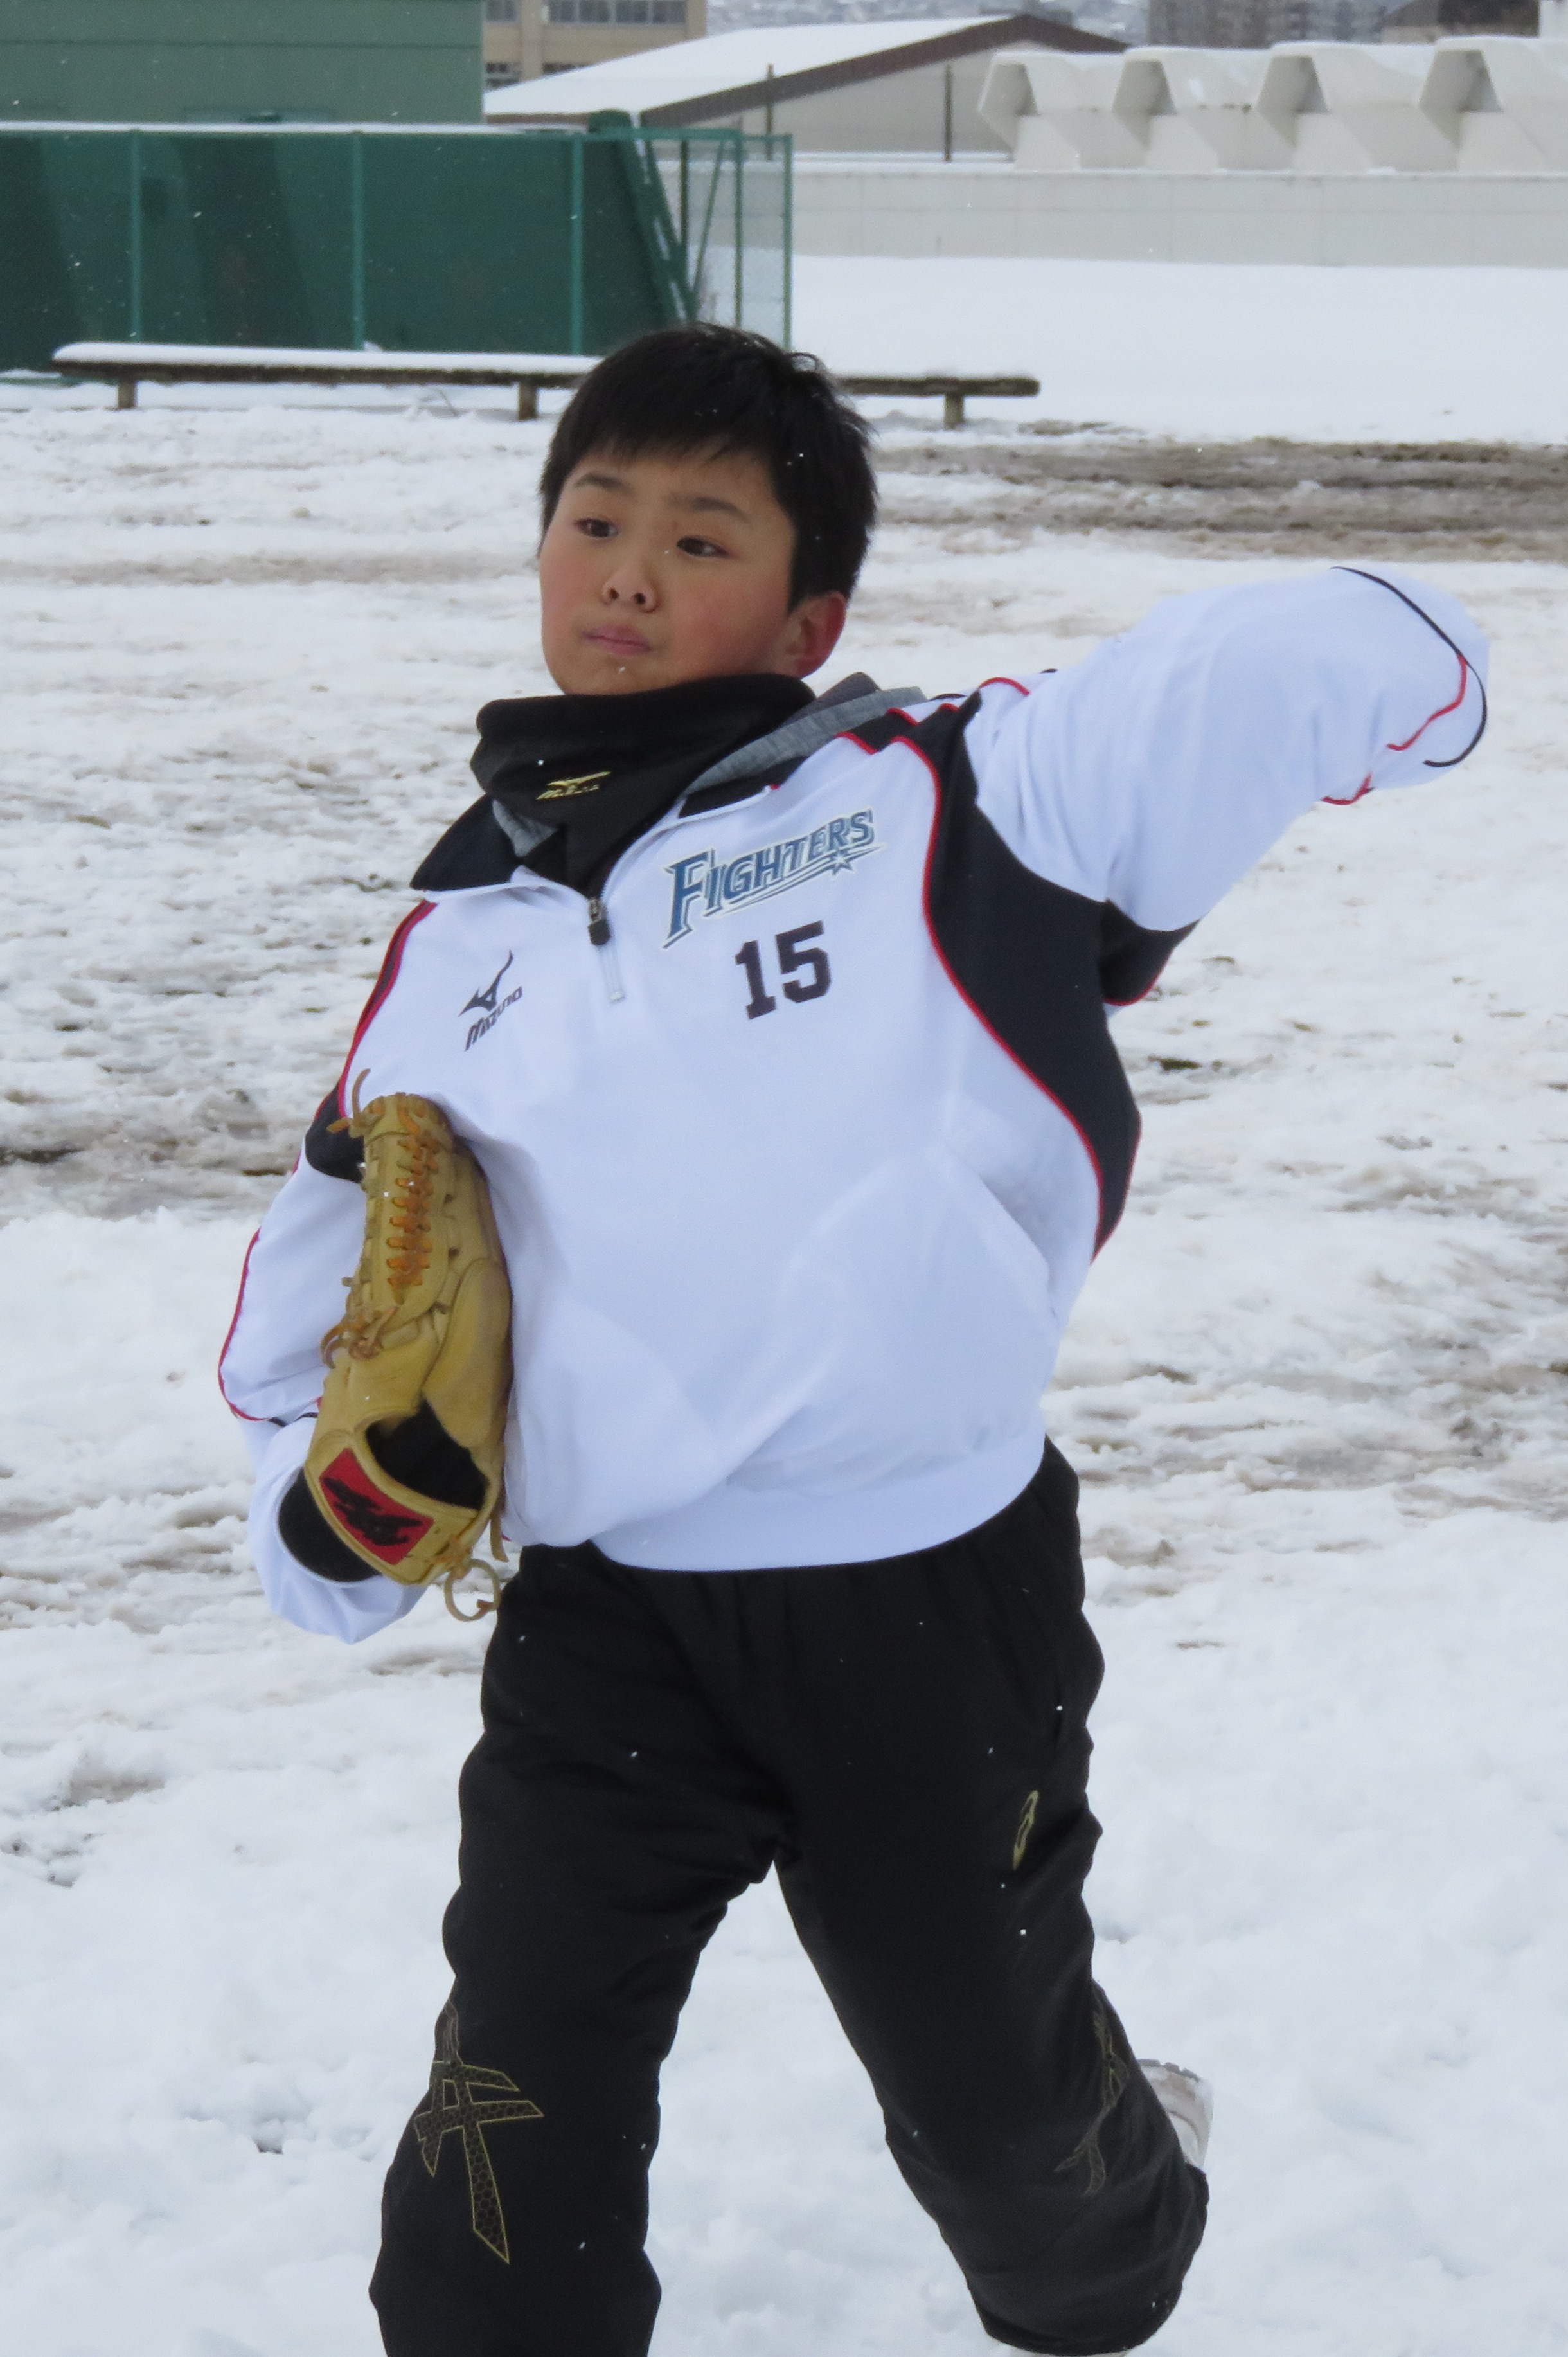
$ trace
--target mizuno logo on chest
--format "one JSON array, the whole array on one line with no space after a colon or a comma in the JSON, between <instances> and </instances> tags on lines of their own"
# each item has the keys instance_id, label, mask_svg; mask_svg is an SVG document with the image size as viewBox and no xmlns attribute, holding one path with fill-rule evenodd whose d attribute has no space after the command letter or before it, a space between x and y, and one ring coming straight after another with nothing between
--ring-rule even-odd
<instances>
[{"instance_id":1,"label":"mizuno logo on chest","mask_svg":"<svg viewBox=\"0 0 1568 2357\"><path fill-rule=\"evenodd\" d=\"M673 883L665 947L691 933L697 916L714 917L752 901L775 896L819 876L849 870L857 860L878 849L873 810L867 809L834 817L811 831L725 859L709 847L667 866Z\"/></svg>"},{"instance_id":2,"label":"mizuno logo on chest","mask_svg":"<svg viewBox=\"0 0 1568 2357\"><path fill-rule=\"evenodd\" d=\"M509 952L506 961L489 984L474 994L460 1010L461 1014L477 1013L478 1019L469 1027L465 1040L465 1053L489 1032L506 1011L522 997L521 985L516 986L503 997L500 994L502 982L514 962L514 952Z\"/></svg>"}]
</instances>

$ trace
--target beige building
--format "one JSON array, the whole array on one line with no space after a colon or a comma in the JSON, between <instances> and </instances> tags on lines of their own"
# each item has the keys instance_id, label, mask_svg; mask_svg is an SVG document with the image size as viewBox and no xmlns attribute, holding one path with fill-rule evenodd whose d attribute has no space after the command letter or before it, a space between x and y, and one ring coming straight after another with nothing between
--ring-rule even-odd
<instances>
[{"instance_id":1,"label":"beige building","mask_svg":"<svg viewBox=\"0 0 1568 2357\"><path fill-rule=\"evenodd\" d=\"M490 90L585 66L613 60L671 43L702 38L706 35L706 0L485 0L484 52L486 87Z\"/></svg>"},{"instance_id":2,"label":"beige building","mask_svg":"<svg viewBox=\"0 0 1568 2357\"><path fill-rule=\"evenodd\" d=\"M489 122L587 123L600 111L618 110L648 130L727 126L761 136L789 134L797 157L832 153L920 155L948 160L963 152L1005 156L1008 142L978 112L988 66L994 53L1021 45L1114 59L1122 45L1032 12L966 19L878 20L748 27L514 87L492 89L485 102Z\"/></svg>"}]
</instances>

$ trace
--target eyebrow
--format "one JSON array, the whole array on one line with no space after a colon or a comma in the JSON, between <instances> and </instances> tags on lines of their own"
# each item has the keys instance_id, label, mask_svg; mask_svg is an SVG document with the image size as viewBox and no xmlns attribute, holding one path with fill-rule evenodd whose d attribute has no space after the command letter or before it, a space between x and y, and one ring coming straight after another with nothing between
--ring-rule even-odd
<instances>
[{"instance_id":1,"label":"eyebrow","mask_svg":"<svg viewBox=\"0 0 1568 2357\"><path fill-rule=\"evenodd\" d=\"M744 522L749 520L745 511L735 503L715 495L700 495L679 503L695 511L716 511L730 515Z\"/></svg>"},{"instance_id":2,"label":"eyebrow","mask_svg":"<svg viewBox=\"0 0 1568 2357\"><path fill-rule=\"evenodd\" d=\"M676 502L679 507L693 512L720 512L730 516L746 524L751 521L746 511L736 504L716 495L698 494ZM579 474L573 479L572 488L596 488L630 495L632 486L625 479L605 471L596 470Z\"/></svg>"}]
</instances>

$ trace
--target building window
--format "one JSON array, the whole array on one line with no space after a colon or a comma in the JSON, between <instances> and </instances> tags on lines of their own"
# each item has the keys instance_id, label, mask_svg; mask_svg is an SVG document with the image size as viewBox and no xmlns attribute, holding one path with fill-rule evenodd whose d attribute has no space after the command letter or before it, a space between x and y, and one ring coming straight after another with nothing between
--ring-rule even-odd
<instances>
[{"instance_id":1,"label":"building window","mask_svg":"<svg viewBox=\"0 0 1568 2357\"><path fill-rule=\"evenodd\" d=\"M516 23L519 16L519 0L485 0L485 20L489 23Z\"/></svg>"},{"instance_id":2,"label":"building window","mask_svg":"<svg viewBox=\"0 0 1568 2357\"><path fill-rule=\"evenodd\" d=\"M547 20L551 25L638 26L644 25L682 27L686 24L686 0L547 0Z\"/></svg>"},{"instance_id":3,"label":"building window","mask_svg":"<svg viewBox=\"0 0 1568 2357\"><path fill-rule=\"evenodd\" d=\"M496 87L516 83L520 78L521 68L515 60L487 59L485 63L485 81L487 87Z\"/></svg>"}]
</instances>

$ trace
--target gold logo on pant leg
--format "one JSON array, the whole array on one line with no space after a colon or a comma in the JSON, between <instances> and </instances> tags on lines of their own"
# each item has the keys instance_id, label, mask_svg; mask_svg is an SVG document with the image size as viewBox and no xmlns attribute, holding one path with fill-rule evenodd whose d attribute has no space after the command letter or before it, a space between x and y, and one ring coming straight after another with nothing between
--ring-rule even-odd
<instances>
[{"instance_id":1,"label":"gold logo on pant leg","mask_svg":"<svg viewBox=\"0 0 1568 2357\"><path fill-rule=\"evenodd\" d=\"M1118 2050L1101 1992L1095 1986L1091 1991L1094 2031L1100 2052L1101 2086L1101 2109L1077 2147L1058 2168L1058 2174L1069 2174L1081 2165L1087 2172L1083 2191L1087 2198L1100 2193L1107 2181L1107 2171L1100 2140L1101 2129L1130 2084L1133 2066Z\"/></svg>"},{"instance_id":2,"label":"gold logo on pant leg","mask_svg":"<svg viewBox=\"0 0 1568 2357\"><path fill-rule=\"evenodd\" d=\"M486 2127L543 2117L541 2108L520 2094L514 2082L502 2072L464 2062L458 2050L458 2023L455 2005L448 2003L437 2022L435 2052L426 2107L414 2115L413 2124L426 2172L435 2178L446 2136L456 2135L461 2139L468 2180L472 2224L475 2234L504 2263L510 2264L510 2251L499 2191L486 2140ZM477 2100L476 2091L494 2091Z\"/></svg>"},{"instance_id":3,"label":"gold logo on pant leg","mask_svg":"<svg viewBox=\"0 0 1568 2357\"><path fill-rule=\"evenodd\" d=\"M1021 1865L1035 1825L1040 1796L1039 1791L1030 1791L1026 1798L1015 1839L1012 1857L1012 1864L1015 1870Z\"/></svg>"}]
</instances>

